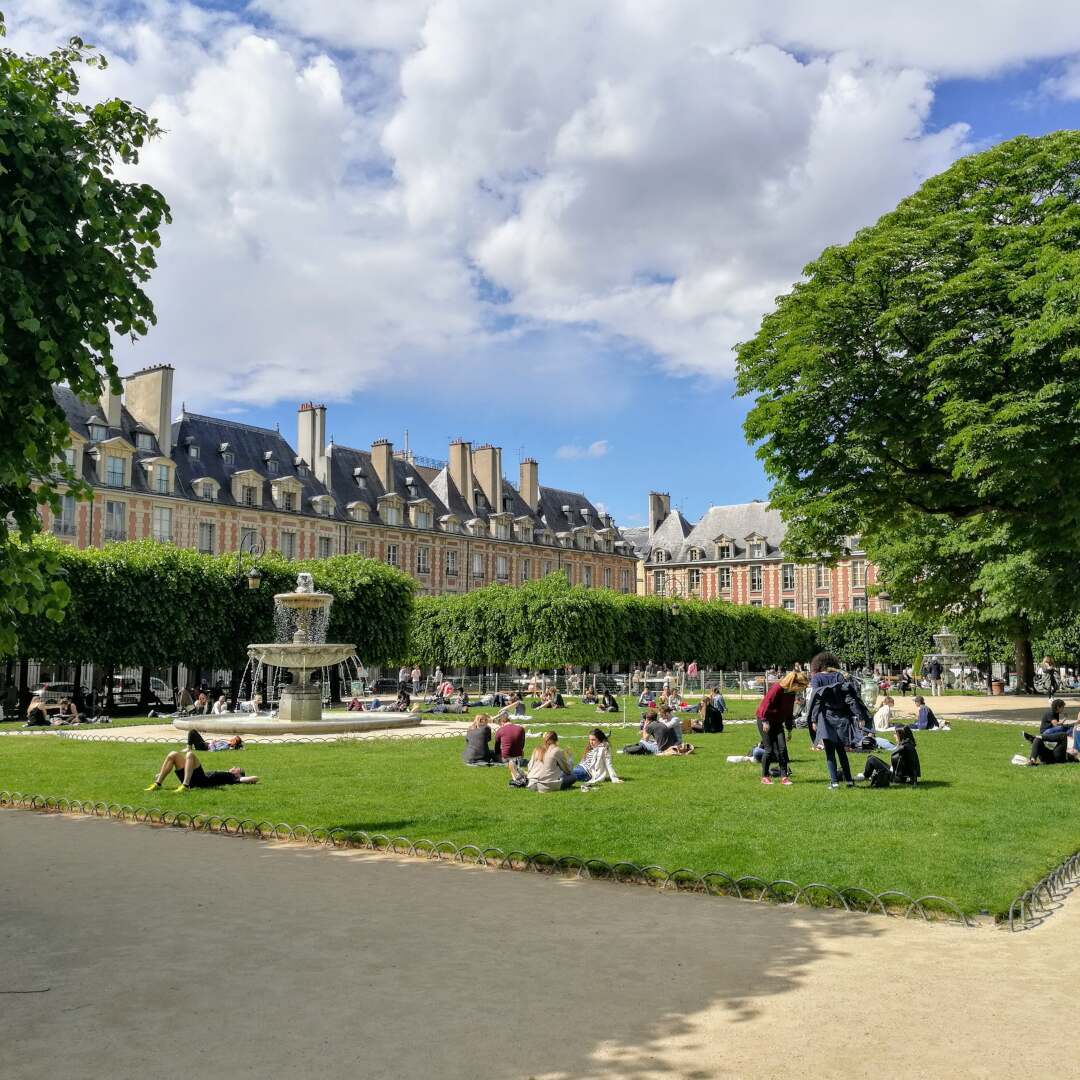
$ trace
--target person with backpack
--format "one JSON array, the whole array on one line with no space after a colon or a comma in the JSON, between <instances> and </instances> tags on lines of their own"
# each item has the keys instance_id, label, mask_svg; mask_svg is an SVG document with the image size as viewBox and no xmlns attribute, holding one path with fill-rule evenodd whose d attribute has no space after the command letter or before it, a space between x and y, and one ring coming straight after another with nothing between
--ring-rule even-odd
<instances>
[{"instance_id":1,"label":"person with backpack","mask_svg":"<svg viewBox=\"0 0 1080 1080\"><path fill-rule=\"evenodd\" d=\"M761 784L771 785L770 765L774 762L779 766L781 785L791 786L790 769L786 737L794 725L793 715L797 694L808 686L808 679L804 673L796 670L788 673L771 685L756 710L757 724L763 750Z\"/></svg>"},{"instance_id":2,"label":"person with backpack","mask_svg":"<svg viewBox=\"0 0 1080 1080\"><path fill-rule=\"evenodd\" d=\"M850 746L858 747L864 742L867 730L872 728L872 721L855 683L850 676L840 670L839 659L829 652L821 652L812 659L810 667L810 696L807 707L808 721L814 743L822 743L826 756L831 790L838 789L840 772L847 787L854 787L846 750Z\"/></svg>"}]
</instances>

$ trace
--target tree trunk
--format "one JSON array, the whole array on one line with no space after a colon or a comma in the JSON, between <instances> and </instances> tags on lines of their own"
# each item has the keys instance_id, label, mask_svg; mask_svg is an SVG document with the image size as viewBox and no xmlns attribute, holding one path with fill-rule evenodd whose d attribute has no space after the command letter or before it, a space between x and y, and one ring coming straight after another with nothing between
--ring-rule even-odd
<instances>
[{"instance_id":1,"label":"tree trunk","mask_svg":"<svg viewBox=\"0 0 1080 1080\"><path fill-rule=\"evenodd\" d=\"M29 680L29 661L25 659L21 659L18 663L19 705L19 714L20 718L25 718L31 697L30 689L28 684Z\"/></svg>"},{"instance_id":2,"label":"tree trunk","mask_svg":"<svg viewBox=\"0 0 1080 1080\"><path fill-rule=\"evenodd\" d=\"M1027 635L1020 635L1013 638L1014 654L1014 660L1017 676L1017 684L1019 692L1034 693L1034 665L1032 649L1030 639Z\"/></svg>"},{"instance_id":3,"label":"tree trunk","mask_svg":"<svg viewBox=\"0 0 1080 1080\"><path fill-rule=\"evenodd\" d=\"M73 683L73 700L77 711L80 715L86 713L86 703L82 691L82 685L81 685L83 666L81 662L76 662L74 666Z\"/></svg>"},{"instance_id":4,"label":"tree trunk","mask_svg":"<svg viewBox=\"0 0 1080 1080\"><path fill-rule=\"evenodd\" d=\"M151 703L151 668L147 665L143 665L141 669L139 700L139 708L140 712L145 712L149 710Z\"/></svg>"}]
</instances>

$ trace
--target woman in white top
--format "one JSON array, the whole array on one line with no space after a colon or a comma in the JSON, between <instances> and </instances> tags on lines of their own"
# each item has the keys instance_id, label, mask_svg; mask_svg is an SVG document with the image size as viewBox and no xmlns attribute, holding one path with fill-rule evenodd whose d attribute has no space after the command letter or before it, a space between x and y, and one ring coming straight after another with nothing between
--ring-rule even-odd
<instances>
[{"instance_id":1,"label":"woman in white top","mask_svg":"<svg viewBox=\"0 0 1080 1080\"><path fill-rule=\"evenodd\" d=\"M576 781L582 781L582 790L587 791L593 785L609 780L613 783L623 782L614 771L611 751L607 736L601 728L594 728L588 735L589 746L580 763L572 768L564 787L569 787Z\"/></svg>"},{"instance_id":2,"label":"woman in white top","mask_svg":"<svg viewBox=\"0 0 1080 1080\"><path fill-rule=\"evenodd\" d=\"M873 719L874 727L875 731L887 731L892 728L893 716L894 699L890 696L886 694L879 698Z\"/></svg>"},{"instance_id":3,"label":"woman in white top","mask_svg":"<svg viewBox=\"0 0 1080 1080\"><path fill-rule=\"evenodd\" d=\"M212 706L212 715L224 715L229 712L227 699L223 693Z\"/></svg>"}]
</instances>

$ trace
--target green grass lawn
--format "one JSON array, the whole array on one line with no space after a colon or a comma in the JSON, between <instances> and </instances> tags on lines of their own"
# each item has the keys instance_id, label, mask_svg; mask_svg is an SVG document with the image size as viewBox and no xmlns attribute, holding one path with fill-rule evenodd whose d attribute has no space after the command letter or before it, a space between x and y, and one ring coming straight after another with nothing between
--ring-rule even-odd
<instances>
[{"instance_id":1,"label":"green grass lawn","mask_svg":"<svg viewBox=\"0 0 1080 1080\"><path fill-rule=\"evenodd\" d=\"M507 788L505 770L464 768L458 740L347 742L317 745L250 746L238 754L207 755L209 767L223 768L237 761L263 778L261 784L208 791L143 793L166 750L164 746L86 743L54 738L0 739L0 789L81 799L346 829L603 859L790 880L947 896L968 913L1003 913L1015 895L1080 846L1080 767L1015 768L1008 759L1026 746L1017 729L959 722L951 733L924 734L918 742L926 781L918 788L828 790L823 754L809 752L804 731L793 737L794 787L762 787L756 766L726 763L727 754L745 753L755 739L751 729L737 726L720 735L694 737L700 753L682 760L615 756L624 785L543 795ZM578 757L584 744L583 730L563 729L564 744ZM612 735L616 746L633 739L624 729Z\"/></svg>"}]
</instances>

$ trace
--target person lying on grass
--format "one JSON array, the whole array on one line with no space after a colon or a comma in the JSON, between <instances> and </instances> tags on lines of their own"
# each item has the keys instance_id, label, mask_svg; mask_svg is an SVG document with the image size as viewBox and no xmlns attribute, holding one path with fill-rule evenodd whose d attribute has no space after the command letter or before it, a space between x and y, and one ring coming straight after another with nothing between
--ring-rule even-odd
<instances>
[{"instance_id":1,"label":"person lying on grass","mask_svg":"<svg viewBox=\"0 0 1080 1080\"><path fill-rule=\"evenodd\" d=\"M176 791L181 791L193 788L210 788L240 783L258 783L259 777L246 775L242 768L234 767L228 770L205 772L195 753L196 749L207 752L219 749L242 749L242 741L237 737L227 740L220 740L208 745L198 731L190 731L188 738L188 745L184 751L173 751L167 754L155 779L145 790L152 791L159 789L165 778L173 771L181 779ZM228 745L221 746L222 741Z\"/></svg>"}]
</instances>

